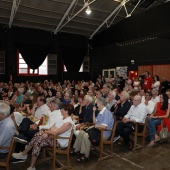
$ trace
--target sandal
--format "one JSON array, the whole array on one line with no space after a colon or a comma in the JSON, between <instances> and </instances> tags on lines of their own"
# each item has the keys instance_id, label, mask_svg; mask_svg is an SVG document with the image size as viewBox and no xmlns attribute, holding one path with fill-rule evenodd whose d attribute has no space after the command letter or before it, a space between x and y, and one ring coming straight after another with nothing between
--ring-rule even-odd
<instances>
[{"instance_id":1,"label":"sandal","mask_svg":"<svg viewBox=\"0 0 170 170\"><path fill-rule=\"evenodd\" d=\"M89 156L88 158L84 156L83 156L77 159L78 164L79 163L83 163L89 161L90 160Z\"/></svg>"},{"instance_id":2,"label":"sandal","mask_svg":"<svg viewBox=\"0 0 170 170\"><path fill-rule=\"evenodd\" d=\"M161 140L162 139L158 136L155 140L155 142L157 142Z\"/></svg>"}]
</instances>

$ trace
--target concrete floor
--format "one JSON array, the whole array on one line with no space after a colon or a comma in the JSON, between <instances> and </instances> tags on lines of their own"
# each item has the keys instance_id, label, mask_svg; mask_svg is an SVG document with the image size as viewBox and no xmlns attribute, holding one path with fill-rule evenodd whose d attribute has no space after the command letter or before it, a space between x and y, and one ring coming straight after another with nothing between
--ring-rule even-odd
<instances>
[{"instance_id":1,"label":"concrete floor","mask_svg":"<svg viewBox=\"0 0 170 170\"><path fill-rule=\"evenodd\" d=\"M99 156L97 152L92 151L91 154L91 160L88 162L81 164L83 163L77 163L76 161L77 157L71 157L71 161L72 169L75 170L108 170L106 169L113 170L138 170L142 169L149 170L153 169L156 170L170 170L170 139L168 139L168 140L161 143L158 143L156 147L152 148L145 147L143 148L132 151L126 150L128 149L123 146L119 146L116 144L114 144L114 148L113 157L109 159L103 161L97 162ZM26 170L29 166L30 158L30 154L29 157L25 163L11 164L10 165L10 170ZM47 161L49 162L38 162L36 165L36 169L39 170L50 170L51 168L51 161ZM61 154L61 157L59 154L59 158L63 160L65 163L65 159ZM108 150L107 146L106 148L106 152ZM0 168L0 170L3 170L3 168Z\"/></svg>"}]
</instances>

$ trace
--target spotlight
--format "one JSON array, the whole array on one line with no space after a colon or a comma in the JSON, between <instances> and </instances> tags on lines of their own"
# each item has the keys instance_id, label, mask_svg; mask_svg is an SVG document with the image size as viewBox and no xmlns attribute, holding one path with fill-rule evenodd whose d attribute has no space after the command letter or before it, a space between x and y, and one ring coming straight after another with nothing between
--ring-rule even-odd
<instances>
[{"instance_id":1,"label":"spotlight","mask_svg":"<svg viewBox=\"0 0 170 170\"><path fill-rule=\"evenodd\" d=\"M89 15L92 13L90 12L92 12L90 7L88 6L85 12Z\"/></svg>"}]
</instances>

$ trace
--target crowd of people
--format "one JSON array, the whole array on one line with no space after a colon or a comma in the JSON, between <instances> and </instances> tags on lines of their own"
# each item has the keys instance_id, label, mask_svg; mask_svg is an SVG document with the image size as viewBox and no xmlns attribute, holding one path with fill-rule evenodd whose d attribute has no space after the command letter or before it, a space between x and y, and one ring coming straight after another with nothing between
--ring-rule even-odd
<instances>
[{"instance_id":1,"label":"crowd of people","mask_svg":"<svg viewBox=\"0 0 170 170\"><path fill-rule=\"evenodd\" d=\"M35 170L35 164L42 147L47 146L51 147L53 144L50 135L56 135L68 137L70 136L72 128L74 129L75 141L73 147L73 151L69 154L78 156L77 162L82 163L88 161L89 159L91 143L88 131L93 128L97 129L101 128L111 130L114 125L114 121L118 121L117 122L116 132L113 143L117 141L119 145L125 145L129 149L133 149L133 142L130 138L130 134L134 131L135 126L135 122L144 123L147 116L148 118L148 123L147 127L150 137L150 142L147 146L149 147L154 146L156 142L160 140L158 133L158 130L162 123L162 120L170 131L169 111L170 113L170 82L163 78L162 84L159 80L159 76L155 75L151 77L147 70L142 76L131 79L128 77L124 79L118 75L113 79L110 75L108 79L103 78L100 74L95 83L91 81L85 82L84 80L76 82L74 81L65 80L63 84L45 80L43 83L33 83L28 81L25 83L12 83L11 81L8 83L0 82L0 89L0 146L9 146L13 135L16 143L15 153L12 154L12 162L24 162L27 158L28 153L32 148L32 156L30 166L27 170ZM65 148L68 144L68 140L57 139L57 148ZM0 159L5 157L7 154L7 150L0 150ZM111 132L108 131L104 133L104 140L110 139ZM84 128L87 123L94 124L85 130ZM113 115L117 118L114 120Z\"/></svg>"}]
</instances>

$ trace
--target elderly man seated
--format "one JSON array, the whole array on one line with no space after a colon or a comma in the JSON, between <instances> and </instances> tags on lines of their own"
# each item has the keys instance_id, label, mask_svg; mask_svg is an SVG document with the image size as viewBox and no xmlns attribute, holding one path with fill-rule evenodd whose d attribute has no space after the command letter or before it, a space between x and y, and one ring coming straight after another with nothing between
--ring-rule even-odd
<instances>
[{"instance_id":1,"label":"elderly man seated","mask_svg":"<svg viewBox=\"0 0 170 170\"><path fill-rule=\"evenodd\" d=\"M12 138L15 133L16 129L13 121L10 115L10 106L6 103L2 101L0 101L0 146L5 146L9 147L11 143ZM5 158L7 154L8 150L0 150L0 159L3 158Z\"/></svg>"},{"instance_id":2,"label":"elderly man seated","mask_svg":"<svg viewBox=\"0 0 170 170\"><path fill-rule=\"evenodd\" d=\"M129 145L129 149L132 149L133 147L133 142L129 140L131 139L129 137L132 131L133 133L134 129L134 124L135 122L144 123L146 118L147 114L146 106L141 103L141 96L137 95L136 95L133 100L133 104L128 112L124 117L122 121L123 122L118 123L116 130L116 133L120 135L123 138L124 142L125 145ZM121 144L120 142L117 144Z\"/></svg>"},{"instance_id":3,"label":"elderly man seated","mask_svg":"<svg viewBox=\"0 0 170 170\"><path fill-rule=\"evenodd\" d=\"M116 96L116 92L114 91L109 91L107 98L106 97L107 104L106 108L112 112L113 112L114 108L114 104L116 103L115 96Z\"/></svg>"},{"instance_id":4,"label":"elderly man seated","mask_svg":"<svg viewBox=\"0 0 170 170\"><path fill-rule=\"evenodd\" d=\"M21 123L20 125L19 132L20 134L14 139L19 142L19 141L23 143L27 143L27 137L29 137L31 139L34 135L35 134L36 134L38 130L30 133L30 125L37 124L37 126L40 122L41 117L44 115L45 115L49 116L49 112L50 110L48 106L46 104L46 100L43 96L39 96L37 99L37 101L34 105L32 110L32 114L38 121L34 123L34 121L32 121L32 120L28 118L24 118Z\"/></svg>"},{"instance_id":5,"label":"elderly man seated","mask_svg":"<svg viewBox=\"0 0 170 170\"><path fill-rule=\"evenodd\" d=\"M76 132L75 133L76 136L78 134L80 129L82 129L80 128L86 124L84 123L90 122L88 123L92 123L93 121L93 106L92 102L93 100L91 96L89 95L85 95L83 101L80 105L79 114L80 121L81 123L76 126L76 130L79 130Z\"/></svg>"},{"instance_id":6,"label":"elderly man seated","mask_svg":"<svg viewBox=\"0 0 170 170\"><path fill-rule=\"evenodd\" d=\"M76 139L76 140L73 147L74 149L74 151L70 154L75 155L79 152L82 154L84 154L84 156L81 156L78 160L77 158L77 162L81 163L85 162L89 160L89 155L90 151L91 143L89 139L88 130L94 127L94 128L98 128L109 129L109 130L113 128L114 120L112 114L105 106L106 106L106 102L104 98L100 97L102 98L98 98L96 102L97 102L98 109L100 110L100 111L97 117L95 119L95 110L94 108L93 116L93 120L95 124L95 125L89 127L86 131L82 130L80 132ZM106 140L110 138L111 132L107 131L104 131L104 139Z\"/></svg>"}]
</instances>

